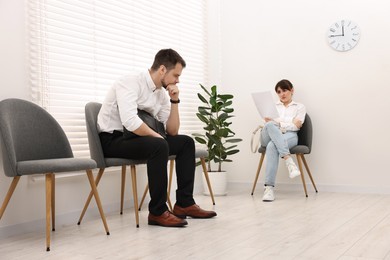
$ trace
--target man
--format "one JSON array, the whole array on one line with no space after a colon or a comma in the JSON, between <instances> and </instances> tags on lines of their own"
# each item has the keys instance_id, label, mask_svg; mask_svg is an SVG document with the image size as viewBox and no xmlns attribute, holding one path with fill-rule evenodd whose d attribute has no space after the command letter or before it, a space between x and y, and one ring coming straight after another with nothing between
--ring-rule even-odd
<instances>
[{"instance_id":1,"label":"man","mask_svg":"<svg viewBox=\"0 0 390 260\"><path fill-rule=\"evenodd\" d=\"M153 65L148 71L135 75L124 76L114 83L108 93L98 116L98 123L103 151L106 157L115 157L133 159L147 159L147 172L151 199L149 206L148 224L172 227L181 227L187 225L186 217L201 218L210 218L218 215L213 211L205 211L195 204L193 197L193 192L195 165L195 145L193 139L184 135L178 135L180 125L179 114L179 89L177 85L180 76L186 64L182 57L175 51L171 49L162 49L156 55ZM167 197L167 163L169 155L176 155L176 168L178 188L176 192L176 202L172 214L168 210L166 203ZM143 110L151 114L166 126L166 139L146 125L137 115L137 109ZM124 128L129 131L137 135L132 138L123 135Z\"/></svg>"}]
</instances>

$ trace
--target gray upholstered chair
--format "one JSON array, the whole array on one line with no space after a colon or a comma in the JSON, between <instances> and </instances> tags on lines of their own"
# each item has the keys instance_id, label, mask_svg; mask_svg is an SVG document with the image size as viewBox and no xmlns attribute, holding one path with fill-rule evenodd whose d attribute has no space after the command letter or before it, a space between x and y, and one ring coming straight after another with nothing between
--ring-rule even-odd
<instances>
[{"instance_id":1,"label":"gray upholstered chair","mask_svg":"<svg viewBox=\"0 0 390 260\"><path fill-rule=\"evenodd\" d=\"M214 196L209 178L208 172L207 170L205 158L208 156L208 152L206 150L200 149L196 149L195 154L195 158L200 160L205 178L213 205L215 205L215 201ZM176 156L174 155L173 155L168 158L170 162L169 176L168 181L168 185L167 198L169 207L171 211L173 210L172 205L170 198L170 194L171 190L173 173L174 165ZM148 190L148 185L146 185L142 199L140 203L139 210L141 210L142 205L146 197Z\"/></svg>"},{"instance_id":2,"label":"gray upholstered chair","mask_svg":"<svg viewBox=\"0 0 390 260\"><path fill-rule=\"evenodd\" d=\"M89 102L85 107L85 115L88 138L89 145L91 158L95 160L99 170L98 174L96 178L96 184L97 186L104 172L105 168L110 167L117 166L121 166L121 197L120 214L123 214L124 192L125 188L126 168L128 165L130 166L132 182L133 196L135 210L136 226L139 227L138 199L137 190L136 169L136 165L141 164L145 164L148 162L145 160L134 160L119 158L108 158L104 157L103 149L102 149L97 126L97 117L102 105L101 103L93 102ZM80 224L89 205L90 201L92 197L92 190L88 197L83 210L80 217L78 224Z\"/></svg>"},{"instance_id":3,"label":"gray upholstered chair","mask_svg":"<svg viewBox=\"0 0 390 260\"><path fill-rule=\"evenodd\" d=\"M46 249L50 252L50 217L52 217L52 231L55 231L55 177L54 173L73 171L86 170L87 175L106 231L109 236L109 231L93 177L91 169L96 168L96 162L90 159L78 158L74 158L69 142L64 132L58 123L46 110L31 102L19 99L7 99L0 102L0 126L1 144L4 172L6 176L14 178L0 210L0 220L15 189L21 176L37 174L45 174L46 192Z\"/></svg>"},{"instance_id":4,"label":"gray upholstered chair","mask_svg":"<svg viewBox=\"0 0 390 260\"><path fill-rule=\"evenodd\" d=\"M306 197L308 197L307 191L302 164L302 160L305 166L306 170L316 192L318 192L316 186L309 168L304 155L311 153L312 140L313 132L312 123L311 119L308 114L306 114L305 121L298 133L298 145L291 148L290 153L296 155L299 167L301 173L301 177ZM261 146L258 151L261 155L253 186L251 196L254 193L260 172L266 152L266 147Z\"/></svg>"}]
</instances>

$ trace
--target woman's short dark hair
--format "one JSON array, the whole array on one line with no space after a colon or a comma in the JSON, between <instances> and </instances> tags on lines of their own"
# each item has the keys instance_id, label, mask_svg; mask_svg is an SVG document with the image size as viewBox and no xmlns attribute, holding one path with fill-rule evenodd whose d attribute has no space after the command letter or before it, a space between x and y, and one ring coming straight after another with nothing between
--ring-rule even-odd
<instances>
[{"instance_id":1,"label":"woman's short dark hair","mask_svg":"<svg viewBox=\"0 0 390 260\"><path fill-rule=\"evenodd\" d=\"M171 49L161 49L155 56L155 58L152 66L151 69L155 71L158 70L161 65L163 65L169 70L173 69L176 65L178 63L180 63L184 69L186 66L186 64L184 60L175 50Z\"/></svg>"},{"instance_id":2,"label":"woman's short dark hair","mask_svg":"<svg viewBox=\"0 0 390 260\"><path fill-rule=\"evenodd\" d=\"M275 88L275 92L277 92L277 89L280 88L283 90L290 90L290 92L293 88L293 84L289 81L290 80L284 79L280 81L276 84Z\"/></svg>"}]
</instances>

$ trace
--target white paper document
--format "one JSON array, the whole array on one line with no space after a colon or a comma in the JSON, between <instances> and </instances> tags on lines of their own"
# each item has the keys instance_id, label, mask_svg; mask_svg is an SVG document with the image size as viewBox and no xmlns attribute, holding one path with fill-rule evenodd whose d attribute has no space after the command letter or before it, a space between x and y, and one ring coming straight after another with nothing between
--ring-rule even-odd
<instances>
[{"instance_id":1,"label":"white paper document","mask_svg":"<svg viewBox=\"0 0 390 260\"><path fill-rule=\"evenodd\" d=\"M275 102L270 91L266 91L264 92L260 92L252 93L252 96L256 106L259 113L262 118L268 117L274 119L279 117L279 114L277 110Z\"/></svg>"}]
</instances>

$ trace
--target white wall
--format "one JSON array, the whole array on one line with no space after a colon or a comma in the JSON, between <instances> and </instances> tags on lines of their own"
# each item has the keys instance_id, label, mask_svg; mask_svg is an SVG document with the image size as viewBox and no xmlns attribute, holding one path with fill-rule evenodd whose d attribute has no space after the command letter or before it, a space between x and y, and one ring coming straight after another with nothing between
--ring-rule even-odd
<instances>
[{"instance_id":1,"label":"white wall","mask_svg":"<svg viewBox=\"0 0 390 260\"><path fill-rule=\"evenodd\" d=\"M390 108L389 96L390 48L390 17L388 13L390 4L387 0L367 1L341 0L320 0L316 1L302 0L291 1L287 0L264 1L252 0L223 0L222 6L222 85L225 91L235 95L236 118L233 125L238 137L246 139L240 144L241 152L233 158L235 162L224 165L229 172L229 181L234 182L249 183L253 181L259 158L250 152L250 137L252 130L258 125L259 117L250 96L251 92L273 89L277 81L286 78L292 81L296 89L295 100L304 103L312 118L314 128L313 151L307 158L316 182L323 189L343 191L381 192L390 193L390 175L388 170L389 122L388 112ZM327 45L326 32L332 23L342 19L354 20L361 27L361 39L352 51L342 53L333 50ZM279 184L300 184L300 179L288 180L285 166L281 165L277 180Z\"/></svg>"}]
</instances>

